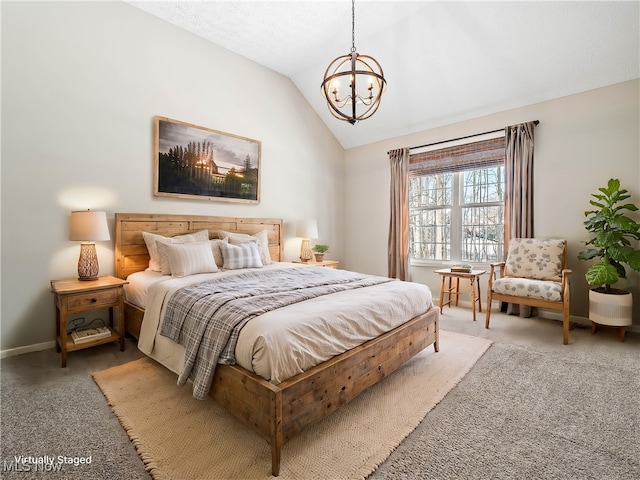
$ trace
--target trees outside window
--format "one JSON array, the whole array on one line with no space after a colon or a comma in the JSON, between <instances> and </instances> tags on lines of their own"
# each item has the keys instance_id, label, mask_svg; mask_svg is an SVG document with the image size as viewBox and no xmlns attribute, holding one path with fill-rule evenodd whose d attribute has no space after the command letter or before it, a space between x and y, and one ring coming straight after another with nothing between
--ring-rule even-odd
<instances>
[{"instance_id":1,"label":"trees outside window","mask_svg":"<svg viewBox=\"0 0 640 480\"><path fill-rule=\"evenodd\" d=\"M410 232L410 259L418 261L453 261L469 263L486 263L502 260L504 243L504 165L497 165L484 168L473 168L455 172L411 176L409 180Z\"/></svg>"}]
</instances>

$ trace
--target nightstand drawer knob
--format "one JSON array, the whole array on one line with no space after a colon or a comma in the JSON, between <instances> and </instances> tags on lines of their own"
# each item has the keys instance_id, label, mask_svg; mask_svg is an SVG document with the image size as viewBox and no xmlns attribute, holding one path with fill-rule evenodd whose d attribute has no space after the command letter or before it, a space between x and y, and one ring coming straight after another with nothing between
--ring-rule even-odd
<instances>
[{"instance_id":1,"label":"nightstand drawer knob","mask_svg":"<svg viewBox=\"0 0 640 480\"><path fill-rule=\"evenodd\" d=\"M91 301L92 303L96 303L97 302L97 298L92 298Z\"/></svg>"}]
</instances>

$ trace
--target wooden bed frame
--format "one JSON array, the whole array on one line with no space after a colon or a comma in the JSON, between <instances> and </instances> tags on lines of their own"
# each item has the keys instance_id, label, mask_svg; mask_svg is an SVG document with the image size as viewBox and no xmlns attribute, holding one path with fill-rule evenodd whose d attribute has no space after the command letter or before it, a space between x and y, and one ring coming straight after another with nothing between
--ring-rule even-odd
<instances>
[{"instance_id":1,"label":"wooden bed frame","mask_svg":"<svg viewBox=\"0 0 640 480\"><path fill-rule=\"evenodd\" d=\"M306 427L322 419L394 371L420 351L433 343L435 351L439 351L439 309L433 308L391 331L316 366L307 371L276 385L237 365L217 365L210 395L227 410L268 442L271 447L272 473L275 477L279 474L282 445ZM168 236L208 229L211 238L217 238L217 230L253 234L266 229L269 233L269 248L273 261L281 261L283 244L282 223L281 219L217 217L189 215L116 213L115 240L116 276L124 279L130 274L147 268L149 257L141 232L146 231ZM125 301L125 328L128 333L138 339L144 311Z\"/></svg>"}]
</instances>

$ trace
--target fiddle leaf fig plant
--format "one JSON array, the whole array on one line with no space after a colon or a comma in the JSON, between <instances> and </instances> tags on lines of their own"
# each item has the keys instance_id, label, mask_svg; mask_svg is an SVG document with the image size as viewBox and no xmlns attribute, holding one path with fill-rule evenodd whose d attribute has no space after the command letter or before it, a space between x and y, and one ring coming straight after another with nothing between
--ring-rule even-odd
<instances>
[{"instance_id":1,"label":"fiddle leaf fig plant","mask_svg":"<svg viewBox=\"0 0 640 480\"><path fill-rule=\"evenodd\" d=\"M640 251L637 247L637 242L640 238L640 225L626 214L637 211L638 207L632 203L624 203L631 196L626 189L621 188L619 179L610 179L606 187L602 187L598 189L600 193L593 194L589 203L597 209L585 211L586 218L584 225L587 231L594 236L584 244L589 247L578 254L579 259L584 260L599 259L596 263L590 266L586 274L586 279L589 285L600 287L604 286L603 293L613 293L611 286L621 278L626 278L626 266L636 271L640 271Z\"/></svg>"}]
</instances>

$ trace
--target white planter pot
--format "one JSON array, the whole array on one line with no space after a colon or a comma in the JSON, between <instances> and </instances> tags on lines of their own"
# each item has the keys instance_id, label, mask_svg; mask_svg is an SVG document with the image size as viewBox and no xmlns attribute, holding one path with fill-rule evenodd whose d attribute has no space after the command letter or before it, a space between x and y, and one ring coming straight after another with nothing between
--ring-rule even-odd
<instances>
[{"instance_id":1,"label":"white planter pot","mask_svg":"<svg viewBox=\"0 0 640 480\"><path fill-rule=\"evenodd\" d=\"M589 319L593 322L601 325L616 326L627 326L632 324L632 308L633 300L630 291L623 294L604 294L591 289L589 292Z\"/></svg>"}]
</instances>

